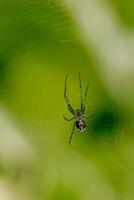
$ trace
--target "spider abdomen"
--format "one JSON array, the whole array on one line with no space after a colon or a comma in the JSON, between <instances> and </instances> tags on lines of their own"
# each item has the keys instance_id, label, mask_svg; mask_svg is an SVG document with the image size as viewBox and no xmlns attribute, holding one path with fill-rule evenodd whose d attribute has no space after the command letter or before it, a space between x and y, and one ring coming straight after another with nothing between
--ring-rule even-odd
<instances>
[{"instance_id":1,"label":"spider abdomen","mask_svg":"<svg viewBox=\"0 0 134 200\"><path fill-rule=\"evenodd\" d=\"M84 132L86 130L86 126L84 121L82 120L78 120L76 121L76 125L77 129L81 132Z\"/></svg>"}]
</instances>

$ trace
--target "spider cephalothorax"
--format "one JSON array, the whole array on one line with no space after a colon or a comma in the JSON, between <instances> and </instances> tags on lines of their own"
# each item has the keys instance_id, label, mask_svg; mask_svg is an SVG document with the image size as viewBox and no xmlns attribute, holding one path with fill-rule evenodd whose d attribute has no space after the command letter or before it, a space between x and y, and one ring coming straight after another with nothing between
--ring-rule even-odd
<instances>
[{"instance_id":1,"label":"spider cephalothorax","mask_svg":"<svg viewBox=\"0 0 134 200\"><path fill-rule=\"evenodd\" d=\"M82 113L80 109L77 109L75 113L76 117L78 117L78 118L82 116Z\"/></svg>"},{"instance_id":2,"label":"spider cephalothorax","mask_svg":"<svg viewBox=\"0 0 134 200\"><path fill-rule=\"evenodd\" d=\"M85 131L86 129L86 124L84 120L86 118L84 114L85 110L85 104L88 90L89 84L87 85L86 90L83 98L82 90L81 77L79 72L79 76L80 92L80 103L81 101L80 109L77 109L76 112L70 104L67 93L67 86L66 88L67 80L67 76L66 74L65 81L64 96L68 110L73 114L73 117L71 119L67 119L63 114L63 116L65 120L70 121L74 119L75 119L73 127L72 132L69 139L69 143L70 145L71 141L74 131L75 127L76 125L76 127L81 133Z\"/></svg>"}]
</instances>

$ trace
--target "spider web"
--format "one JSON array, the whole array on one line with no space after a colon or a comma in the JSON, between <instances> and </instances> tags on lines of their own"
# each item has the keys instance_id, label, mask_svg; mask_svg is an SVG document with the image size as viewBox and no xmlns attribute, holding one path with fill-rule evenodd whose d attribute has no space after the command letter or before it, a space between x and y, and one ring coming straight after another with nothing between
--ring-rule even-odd
<instances>
[{"instance_id":1,"label":"spider web","mask_svg":"<svg viewBox=\"0 0 134 200\"><path fill-rule=\"evenodd\" d=\"M29 46L32 44L32 49L31 55L36 49L36 44L40 45L42 42L46 49L51 45L50 42L51 40L53 44L64 46L69 44L74 45L79 45L76 37L76 33L74 27L73 21L68 12L68 8L56 1L49 0L44 3L44 1L38 1L40 2L29 1L27 10L25 4L18 3L13 5L9 4L6 13L12 8L18 6L18 10L15 14L11 10L11 25L13 22L13 27L9 28L8 34L5 29L1 34L0 39L0 76L1 96L4 92L5 97L9 98L8 93L8 89L10 80L12 73L12 68L10 65L10 63L21 49L23 49L27 42L30 43ZM95 111L97 114L96 116L87 122L89 129L90 134L91 132L91 137L86 135L85 137L86 143L83 139L82 143L76 138L80 137L75 130L72 143L69 150L64 153L64 145L59 146L56 153L59 160L58 166L60 171L64 172L64 168L63 161L69 162L73 155L77 153L77 148L81 143L83 149L85 143L89 145L91 139L97 144L99 148L104 148L108 151L105 152L110 156L114 163L118 165L122 169L124 173L128 174L127 170L121 162L112 154L112 150L109 150L114 143L118 143L120 139L122 133L120 123L120 118L119 120L114 109L113 111L106 109L103 110ZM37 128L41 127L45 127L47 130L51 129L60 130L60 120L59 120L62 116L57 115L56 119L51 121L47 120L45 122L39 119L31 119L27 118L23 119L25 123L29 123L34 124ZM70 134L72 128L71 124L64 126L66 134L65 143L68 144L68 138ZM3 6L3 19L5 15L5 10ZM17 71L16 74L13 74L14 78L17 77ZM48 11L46 16L44 10ZM76 147L76 150L71 147L71 146ZM73 91L74 95L77 92ZM7 22L8 27L10 23ZM25 12L22 11L26 8ZM14 27L18 26L18 28ZM2 14L2 8L1 11Z\"/></svg>"},{"instance_id":2,"label":"spider web","mask_svg":"<svg viewBox=\"0 0 134 200\"><path fill-rule=\"evenodd\" d=\"M26 3L24 1L23 3L14 1L10 4L3 3L1 6L1 21L3 18L3 24L4 28L1 32L0 39L0 84L4 87L8 80L8 76L10 76L10 72L8 73L9 69L8 65L18 51L23 48L23 43L27 45L25 41L28 41L28 43L33 43L32 49L35 43L35 49L36 45L44 40L45 41L44 45L47 47L50 41L58 42L60 46L61 45L67 43L73 44L77 43L76 38L73 34L74 30L74 25L72 19L69 15L68 9L60 3L52 0L35 2L30 1ZM9 14L11 16L9 23L6 18ZM51 37L46 36L46 28L48 33ZM8 33L5 29L9 28ZM41 27L46 27L45 29ZM18 28L15 27L18 26ZM31 50L34 51L34 49ZM27 5L27 10L26 8Z\"/></svg>"}]
</instances>

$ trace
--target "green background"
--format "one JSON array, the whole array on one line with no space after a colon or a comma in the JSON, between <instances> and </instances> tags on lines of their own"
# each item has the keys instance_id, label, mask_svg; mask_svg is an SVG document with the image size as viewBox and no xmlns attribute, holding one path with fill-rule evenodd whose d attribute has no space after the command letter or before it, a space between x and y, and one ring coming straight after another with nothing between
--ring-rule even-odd
<instances>
[{"instance_id":1,"label":"green background","mask_svg":"<svg viewBox=\"0 0 134 200\"><path fill-rule=\"evenodd\" d=\"M8 0L0 2L0 97L1 101L0 116L0 138L1 142L0 155L0 199L8 200L9 199L20 199L57 200L61 199L70 200L102 200L114 200L130 200L134 198L133 185L134 187L134 139L133 134L134 128L133 123L134 109L133 99L134 95L132 92L133 82L120 90L125 100L121 101L120 96L116 96L116 92L112 94L103 78L102 64L99 59L93 45L87 47L85 43L85 38L81 37L81 32L68 8L57 1L40 1L28 0L26 1ZM85 134L80 134L76 129L70 146L68 143L69 137L73 126L73 122L68 122L63 119L63 114L70 118L73 115L67 110L64 99L64 87L65 75L68 74L67 88L70 101L74 108L79 108L80 104L80 96L78 76L81 73L83 92L89 82L89 90L86 105L86 115L89 116L96 112L95 116L86 120L87 130ZM132 35L134 26L133 1L112 0L107 2L111 7L119 18L120 22ZM131 97L127 98L127 91L130 91Z\"/></svg>"}]
</instances>

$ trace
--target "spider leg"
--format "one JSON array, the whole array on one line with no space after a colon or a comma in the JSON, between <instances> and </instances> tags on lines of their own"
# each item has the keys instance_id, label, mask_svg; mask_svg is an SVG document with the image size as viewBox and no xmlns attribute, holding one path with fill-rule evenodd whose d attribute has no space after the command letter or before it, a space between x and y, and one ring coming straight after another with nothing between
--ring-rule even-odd
<instances>
[{"instance_id":1,"label":"spider leg","mask_svg":"<svg viewBox=\"0 0 134 200\"><path fill-rule=\"evenodd\" d=\"M63 115L64 119L68 121L72 121L75 117L74 117L70 119L66 118L65 115Z\"/></svg>"},{"instance_id":2,"label":"spider leg","mask_svg":"<svg viewBox=\"0 0 134 200\"><path fill-rule=\"evenodd\" d=\"M66 73L65 82L64 95L65 101L68 109L74 116L75 114L75 112L71 105L70 106L69 100L67 94L67 86L66 88L67 80L67 75Z\"/></svg>"},{"instance_id":3,"label":"spider leg","mask_svg":"<svg viewBox=\"0 0 134 200\"><path fill-rule=\"evenodd\" d=\"M84 103L86 103L86 99L88 91L89 85L89 84L88 82L86 89L84 97ZM85 105L83 105L82 113L84 114L85 110Z\"/></svg>"},{"instance_id":4,"label":"spider leg","mask_svg":"<svg viewBox=\"0 0 134 200\"><path fill-rule=\"evenodd\" d=\"M84 115L85 118L88 119L93 117L97 114L95 113L93 114L88 117Z\"/></svg>"},{"instance_id":5,"label":"spider leg","mask_svg":"<svg viewBox=\"0 0 134 200\"><path fill-rule=\"evenodd\" d=\"M69 145L71 142L72 138L75 128L75 123L74 121L73 127L69 140Z\"/></svg>"},{"instance_id":6,"label":"spider leg","mask_svg":"<svg viewBox=\"0 0 134 200\"><path fill-rule=\"evenodd\" d=\"M80 92L80 98L81 108L81 112L83 109L83 100L82 87L81 76L79 71L79 78Z\"/></svg>"}]
</instances>

